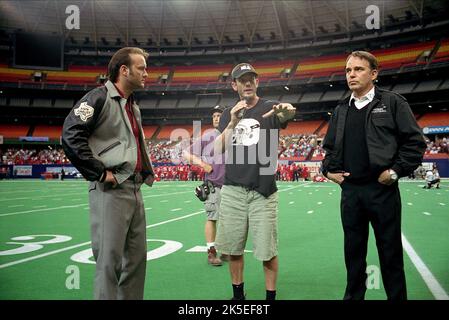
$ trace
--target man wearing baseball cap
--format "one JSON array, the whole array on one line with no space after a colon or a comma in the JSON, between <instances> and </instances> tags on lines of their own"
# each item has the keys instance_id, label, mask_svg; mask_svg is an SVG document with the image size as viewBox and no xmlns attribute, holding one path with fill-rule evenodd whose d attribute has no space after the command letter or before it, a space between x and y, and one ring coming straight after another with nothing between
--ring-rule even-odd
<instances>
[{"instance_id":1,"label":"man wearing baseball cap","mask_svg":"<svg viewBox=\"0 0 449 320\"><path fill-rule=\"evenodd\" d=\"M217 250L230 256L229 265L233 290L233 300L245 300L243 275L244 261L243 255L246 244L248 233L252 235L252 247L255 258L263 263L267 300L274 300L276 296L276 283L278 270L277 223L278 200L275 176L279 130L286 127L288 121L294 117L296 109L290 103L281 103L257 97L258 75L254 67L247 63L240 63L234 67L231 73L233 90L238 93L240 99L234 107L224 110L218 129L221 133L215 141L216 152L223 152L227 149L226 166L224 183L221 193L221 209L216 241ZM267 151L269 155L267 160Z\"/></svg>"},{"instance_id":2,"label":"man wearing baseball cap","mask_svg":"<svg viewBox=\"0 0 449 320\"><path fill-rule=\"evenodd\" d=\"M218 154L214 156L213 142L220 133L217 129L219 124L220 118L224 109L222 106L218 105L211 110L213 127L213 130L207 130L202 137L193 143L191 152L184 151L183 155L189 163L200 166L205 172L205 184L209 192L204 202L207 219L205 226L205 236L207 245L208 263L213 266L221 266L223 257L218 257L215 247L216 227L216 223L219 218L220 208L220 191L224 181L225 164L224 159L224 154Z\"/></svg>"}]
</instances>

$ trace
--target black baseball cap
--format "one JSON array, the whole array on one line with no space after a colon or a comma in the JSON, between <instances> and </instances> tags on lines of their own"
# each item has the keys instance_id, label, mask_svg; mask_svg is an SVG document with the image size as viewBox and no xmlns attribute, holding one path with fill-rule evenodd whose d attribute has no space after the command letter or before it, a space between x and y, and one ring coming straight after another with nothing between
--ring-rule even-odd
<instances>
[{"instance_id":1,"label":"black baseball cap","mask_svg":"<svg viewBox=\"0 0 449 320\"><path fill-rule=\"evenodd\" d=\"M225 108L224 106L216 105L216 106L212 108L211 112L212 114L217 112L222 113L224 112Z\"/></svg>"},{"instance_id":2,"label":"black baseball cap","mask_svg":"<svg viewBox=\"0 0 449 320\"><path fill-rule=\"evenodd\" d=\"M247 63L240 63L234 67L231 73L232 79L237 79L244 75L245 74L249 73L253 73L255 76L259 76L254 68L254 67Z\"/></svg>"}]
</instances>

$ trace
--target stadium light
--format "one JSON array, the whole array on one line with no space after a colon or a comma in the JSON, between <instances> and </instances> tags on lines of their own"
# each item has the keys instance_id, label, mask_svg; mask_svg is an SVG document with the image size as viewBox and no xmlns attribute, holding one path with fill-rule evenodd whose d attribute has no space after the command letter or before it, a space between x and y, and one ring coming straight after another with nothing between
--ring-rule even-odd
<instances>
[{"instance_id":1,"label":"stadium light","mask_svg":"<svg viewBox=\"0 0 449 320\"><path fill-rule=\"evenodd\" d=\"M102 84L104 84L106 82L107 78L105 74L100 74L97 78L97 83Z\"/></svg>"},{"instance_id":2,"label":"stadium light","mask_svg":"<svg viewBox=\"0 0 449 320\"><path fill-rule=\"evenodd\" d=\"M167 83L168 79L168 75L166 74L162 74L159 78L159 83L163 84Z\"/></svg>"},{"instance_id":3,"label":"stadium light","mask_svg":"<svg viewBox=\"0 0 449 320\"><path fill-rule=\"evenodd\" d=\"M291 73L291 69L289 68L285 68L281 71L280 76L282 78L289 78L289 77Z\"/></svg>"},{"instance_id":4,"label":"stadium light","mask_svg":"<svg viewBox=\"0 0 449 320\"><path fill-rule=\"evenodd\" d=\"M229 72L223 72L223 73L219 75L219 79L217 79L221 82L226 82L228 80L229 76Z\"/></svg>"},{"instance_id":5,"label":"stadium light","mask_svg":"<svg viewBox=\"0 0 449 320\"><path fill-rule=\"evenodd\" d=\"M33 81L37 82L41 82L44 76L43 72L39 71L35 71L32 75L32 77Z\"/></svg>"}]
</instances>

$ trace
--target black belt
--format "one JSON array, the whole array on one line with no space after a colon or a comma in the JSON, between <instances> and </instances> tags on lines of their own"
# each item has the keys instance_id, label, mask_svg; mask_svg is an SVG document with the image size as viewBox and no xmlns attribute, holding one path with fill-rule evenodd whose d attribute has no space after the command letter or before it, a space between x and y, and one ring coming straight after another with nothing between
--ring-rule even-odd
<instances>
[{"instance_id":1,"label":"black belt","mask_svg":"<svg viewBox=\"0 0 449 320\"><path fill-rule=\"evenodd\" d=\"M135 173L131 175L127 178L128 181L132 181L136 183L141 183L143 182L143 178L141 174L139 173Z\"/></svg>"}]
</instances>

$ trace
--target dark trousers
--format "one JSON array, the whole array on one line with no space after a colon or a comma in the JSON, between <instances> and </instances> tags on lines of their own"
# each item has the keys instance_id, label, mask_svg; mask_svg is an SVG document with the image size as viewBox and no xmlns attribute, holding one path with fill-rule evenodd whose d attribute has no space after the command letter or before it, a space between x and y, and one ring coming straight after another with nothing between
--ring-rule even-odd
<instances>
[{"instance_id":1,"label":"dark trousers","mask_svg":"<svg viewBox=\"0 0 449 320\"><path fill-rule=\"evenodd\" d=\"M405 277L403 263L403 253L401 237L401 200L397 182L391 186L384 186L376 181L361 185L357 185L347 182L342 183L341 216L344 233L344 250L347 273L347 283L344 300L361 300L365 297L367 276L366 271L366 259L370 222L374 231L383 281L388 300L407 300Z\"/></svg>"}]
</instances>

